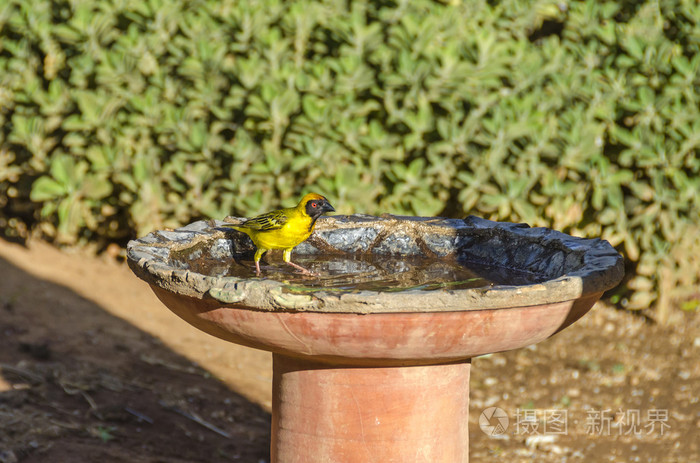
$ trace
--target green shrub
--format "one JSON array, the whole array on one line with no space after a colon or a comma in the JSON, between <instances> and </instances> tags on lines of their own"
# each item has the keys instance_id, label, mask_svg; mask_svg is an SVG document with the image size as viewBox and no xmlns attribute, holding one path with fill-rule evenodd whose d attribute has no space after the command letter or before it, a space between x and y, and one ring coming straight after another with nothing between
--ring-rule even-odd
<instances>
[{"instance_id":1,"label":"green shrub","mask_svg":"<svg viewBox=\"0 0 700 463\"><path fill-rule=\"evenodd\" d=\"M60 242L119 240L203 217L250 215L295 202L303 190L315 189L329 196L340 212L355 212L461 216L468 213L550 227L581 236L604 237L625 254L630 265L629 296L621 294L630 309L657 304L664 319L672 301L690 298L698 288L700 147L700 7L695 0L647 1L505 1L501 2L351 1L120 0L8 0L0 8L0 225L9 233L21 233L22 225L35 226Z\"/></svg>"}]
</instances>

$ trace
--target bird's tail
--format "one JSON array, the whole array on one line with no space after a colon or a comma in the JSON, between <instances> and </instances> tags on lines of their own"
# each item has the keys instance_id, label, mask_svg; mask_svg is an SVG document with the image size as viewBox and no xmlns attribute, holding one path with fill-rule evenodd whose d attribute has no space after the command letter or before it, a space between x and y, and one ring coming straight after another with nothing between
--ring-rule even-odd
<instances>
[{"instance_id":1,"label":"bird's tail","mask_svg":"<svg viewBox=\"0 0 700 463\"><path fill-rule=\"evenodd\" d=\"M250 230L247 228L234 224L226 223L222 225L222 227L227 228L233 229L237 231L242 232L248 235L249 235Z\"/></svg>"}]
</instances>

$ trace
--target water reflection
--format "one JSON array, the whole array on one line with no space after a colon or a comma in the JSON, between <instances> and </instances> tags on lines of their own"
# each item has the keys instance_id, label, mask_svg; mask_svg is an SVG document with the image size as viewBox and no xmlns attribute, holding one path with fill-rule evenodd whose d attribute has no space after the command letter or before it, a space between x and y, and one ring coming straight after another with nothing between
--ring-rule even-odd
<instances>
[{"instance_id":1,"label":"water reflection","mask_svg":"<svg viewBox=\"0 0 700 463\"><path fill-rule=\"evenodd\" d=\"M396 257L372 254L344 255L294 255L294 261L312 271L316 276L305 276L283 262L279 253L272 252L265 256L261 264L262 278L282 281L302 289L393 291L409 289L431 290L446 289L484 288L493 286L494 282L477 274L455 259L441 259L418 257ZM216 259L204 257L198 257L187 261L186 267L192 271L211 276L231 276L241 278L256 278L253 259L239 258Z\"/></svg>"}]
</instances>

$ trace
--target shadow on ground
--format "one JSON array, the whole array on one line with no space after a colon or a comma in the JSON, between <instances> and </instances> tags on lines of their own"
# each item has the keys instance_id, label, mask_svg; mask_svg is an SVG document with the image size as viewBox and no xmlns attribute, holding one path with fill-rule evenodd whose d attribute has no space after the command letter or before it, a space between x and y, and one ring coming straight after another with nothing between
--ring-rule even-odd
<instances>
[{"instance_id":1,"label":"shadow on ground","mask_svg":"<svg viewBox=\"0 0 700 463\"><path fill-rule=\"evenodd\" d=\"M248 462L269 461L270 416L264 409L232 391L209 373L168 348L160 341L63 286L39 279L0 257L0 463L29 462L138 462Z\"/></svg>"}]
</instances>

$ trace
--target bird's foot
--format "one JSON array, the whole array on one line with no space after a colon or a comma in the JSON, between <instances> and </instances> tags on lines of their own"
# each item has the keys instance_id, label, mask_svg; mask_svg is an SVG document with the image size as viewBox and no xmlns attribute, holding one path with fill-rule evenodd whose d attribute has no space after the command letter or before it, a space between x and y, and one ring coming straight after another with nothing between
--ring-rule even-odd
<instances>
[{"instance_id":1,"label":"bird's foot","mask_svg":"<svg viewBox=\"0 0 700 463\"><path fill-rule=\"evenodd\" d=\"M300 271L302 274L310 276L317 276L316 274L305 268L301 266L290 261L286 263L288 264Z\"/></svg>"}]
</instances>

